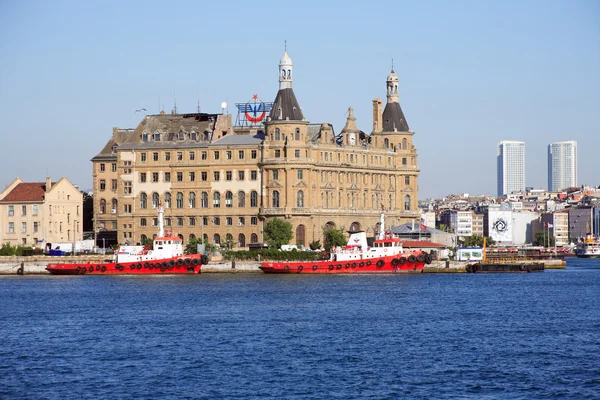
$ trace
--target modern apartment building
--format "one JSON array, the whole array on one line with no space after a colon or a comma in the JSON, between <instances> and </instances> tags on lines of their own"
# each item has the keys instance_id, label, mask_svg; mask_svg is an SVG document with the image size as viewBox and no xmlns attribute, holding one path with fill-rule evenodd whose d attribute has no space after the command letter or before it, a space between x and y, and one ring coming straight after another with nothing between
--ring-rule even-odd
<instances>
[{"instance_id":1,"label":"modern apartment building","mask_svg":"<svg viewBox=\"0 0 600 400\"><path fill-rule=\"evenodd\" d=\"M100 235L109 230L114 231L119 242L135 243L154 236L157 230L156 208L163 203L166 228L181 236L185 242L194 237L201 237L210 243L242 248L264 241L264 225L273 218L283 219L292 225L294 236L292 243L307 246L313 241L323 239L323 229L327 227L366 231L369 237L378 233L381 208L386 209L386 223L396 225L419 219L417 151L412 142L414 132L410 130L399 103L398 78L392 69L386 80L387 103L384 109L381 98L373 100L373 130L369 136L357 128L352 108L349 109L346 125L338 134L329 123L311 124L305 117L292 88L292 61L286 52L279 64L279 89L269 113L262 125L252 130L233 127L229 116L221 114L162 114L145 116L135 129L113 129L113 135L104 148L93 160L95 227Z\"/></svg>"},{"instance_id":2,"label":"modern apartment building","mask_svg":"<svg viewBox=\"0 0 600 400\"><path fill-rule=\"evenodd\" d=\"M511 193L525 190L525 143L520 141L501 141L497 146L497 192L498 196L503 196Z\"/></svg>"},{"instance_id":3,"label":"modern apartment building","mask_svg":"<svg viewBox=\"0 0 600 400\"><path fill-rule=\"evenodd\" d=\"M64 177L54 183L48 176L45 182L24 182L18 177L0 193L0 243L9 243L14 246L21 245L43 248L45 243L66 242L72 242L76 240L82 240L82 232L83 220L82 216L83 196L79 190Z\"/></svg>"},{"instance_id":4,"label":"modern apartment building","mask_svg":"<svg viewBox=\"0 0 600 400\"><path fill-rule=\"evenodd\" d=\"M548 146L548 190L556 192L571 187L577 187L577 141L562 141L553 143Z\"/></svg>"}]
</instances>

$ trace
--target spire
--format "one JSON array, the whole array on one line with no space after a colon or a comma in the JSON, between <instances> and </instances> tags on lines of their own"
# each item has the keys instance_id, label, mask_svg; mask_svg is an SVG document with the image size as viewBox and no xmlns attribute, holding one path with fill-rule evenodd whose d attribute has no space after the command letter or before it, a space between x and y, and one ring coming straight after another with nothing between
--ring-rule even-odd
<instances>
[{"instance_id":1,"label":"spire","mask_svg":"<svg viewBox=\"0 0 600 400\"><path fill-rule=\"evenodd\" d=\"M387 91L387 103L383 112L382 119L383 121L382 132L408 132L409 128L399 103L398 86L398 78L395 73L392 65L391 71L387 77L386 83Z\"/></svg>"},{"instance_id":2,"label":"spire","mask_svg":"<svg viewBox=\"0 0 600 400\"><path fill-rule=\"evenodd\" d=\"M357 131L356 122L355 124L356 119L354 116L352 107L349 107L348 111L348 115L345 127L343 128L342 132L355 132Z\"/></svg>"},{"instance_id":3,"label":"spire","mask_svg":"<svg viewBox=\"0 0 600 400\"><path fill-rule=\"evenodd\" d=\"M387 78L387 99L388 103L395 102L397 103L399 101L398 90L398 78L394 71L393 66L393 60L392 62L392 68L390 73Z\"/></svg>"},{"instance_id":4,"label":"spire","mask_svg":"<svg viewBox=\"0 0 600 400\"><path fill-rule=\"evenodd\" d=\"M286 50L284 54L280 61L279 66L279 89L292 88L292 65L293 67L292 61L288 55Z\"/></svg>"},{"instance_id":5,"label":"spire","mask_svg":"<svg viewBox=\"0 0 600 400\"><path fill-rule=\"evenodd\" d=\"M270 112L269 117L272 120L289 120L302 121L304 118L300 107L292 88L292 61L286 51L280 61L279 66L279 89L273 105Z\"/></svg>"}]
</instances>

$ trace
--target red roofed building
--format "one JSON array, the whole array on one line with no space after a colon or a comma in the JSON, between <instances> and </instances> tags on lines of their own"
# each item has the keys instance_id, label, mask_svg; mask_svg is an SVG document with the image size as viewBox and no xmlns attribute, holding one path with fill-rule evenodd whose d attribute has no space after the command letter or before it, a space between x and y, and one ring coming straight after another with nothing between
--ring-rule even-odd
<instances>
[{"instance_id":1,"label":"red roofed building","mask_svg":"<svg viewBox=\"0 0 600 400\"><path fill-rule=\"evenodd\" d=\"M82 215L83 195L69 180L63 177L56 182L52 182L49 176L45 182L23 182L19 177L10 183L0 194L0 244L9 243L14 246L21 245L36 247L43 247L45 243L60 242L71 242L82 239L82 233L83 219Z\"/></svg>"}]
</instances>

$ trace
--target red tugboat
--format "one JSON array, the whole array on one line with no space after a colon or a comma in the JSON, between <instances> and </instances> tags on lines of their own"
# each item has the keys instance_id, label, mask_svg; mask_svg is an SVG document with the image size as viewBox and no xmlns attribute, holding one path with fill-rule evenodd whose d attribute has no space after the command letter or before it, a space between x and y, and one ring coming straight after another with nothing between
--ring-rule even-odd
<instances>
[{"instance_id":1,"label":"red tugboat","mask_svg":"<svg viewBox=\"0 0 600 400\"><path fill-rule=\"evenodd\" d=\"M138 274L183 274L200 273L202 265L209 263L206 255L195 254L183 255L182 239L173 235L165 235L164 228L164 208L159 206L159 229L158 236L154 239L152 249L142 246L121 245L115 253L113 261L108 263L83 263L49 264L46 269L53 275L75 275L88 274L111 275Z\"/></svg>"},{"instance_id":2,"label":"red tugboat","mask_svg":"<svg viewBox=\"0 0 600 400\"><path fill-rule=\"evenodd\" d=\"M403 252L401 240L393 237L390 231L384 231L384 215L382 212L380 222L381 230L379 236L374 242L372 247L367 246L366 232L362 231L351 232L346 248L333 248L329 260L306 262L267 262L262 264L260 268L264 273L312 273L346 274L357 273L365 274L378 273L421 273L425 264L430 264L432 260L429 254L422 252Z\"/></svg>"}]
</instances>

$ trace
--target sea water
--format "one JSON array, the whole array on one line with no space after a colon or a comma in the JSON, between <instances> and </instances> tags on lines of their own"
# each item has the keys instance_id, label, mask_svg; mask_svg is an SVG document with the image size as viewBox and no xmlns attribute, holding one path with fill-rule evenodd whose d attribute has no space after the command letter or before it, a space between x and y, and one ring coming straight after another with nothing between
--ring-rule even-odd
<instances>
[{"instance_id":1,"label":"sea water","mask_svg":"<svg viewBox=\"0 0 600 400\"><path fill-rule=\"evenodd\" d=\"M14 276L0 277L0 399L396 399L425 398L448 399L600 399L600 260L568 260L567 269L520 274L316 275L209 274L186 276Z\"/></svg>"}]
</instances>

